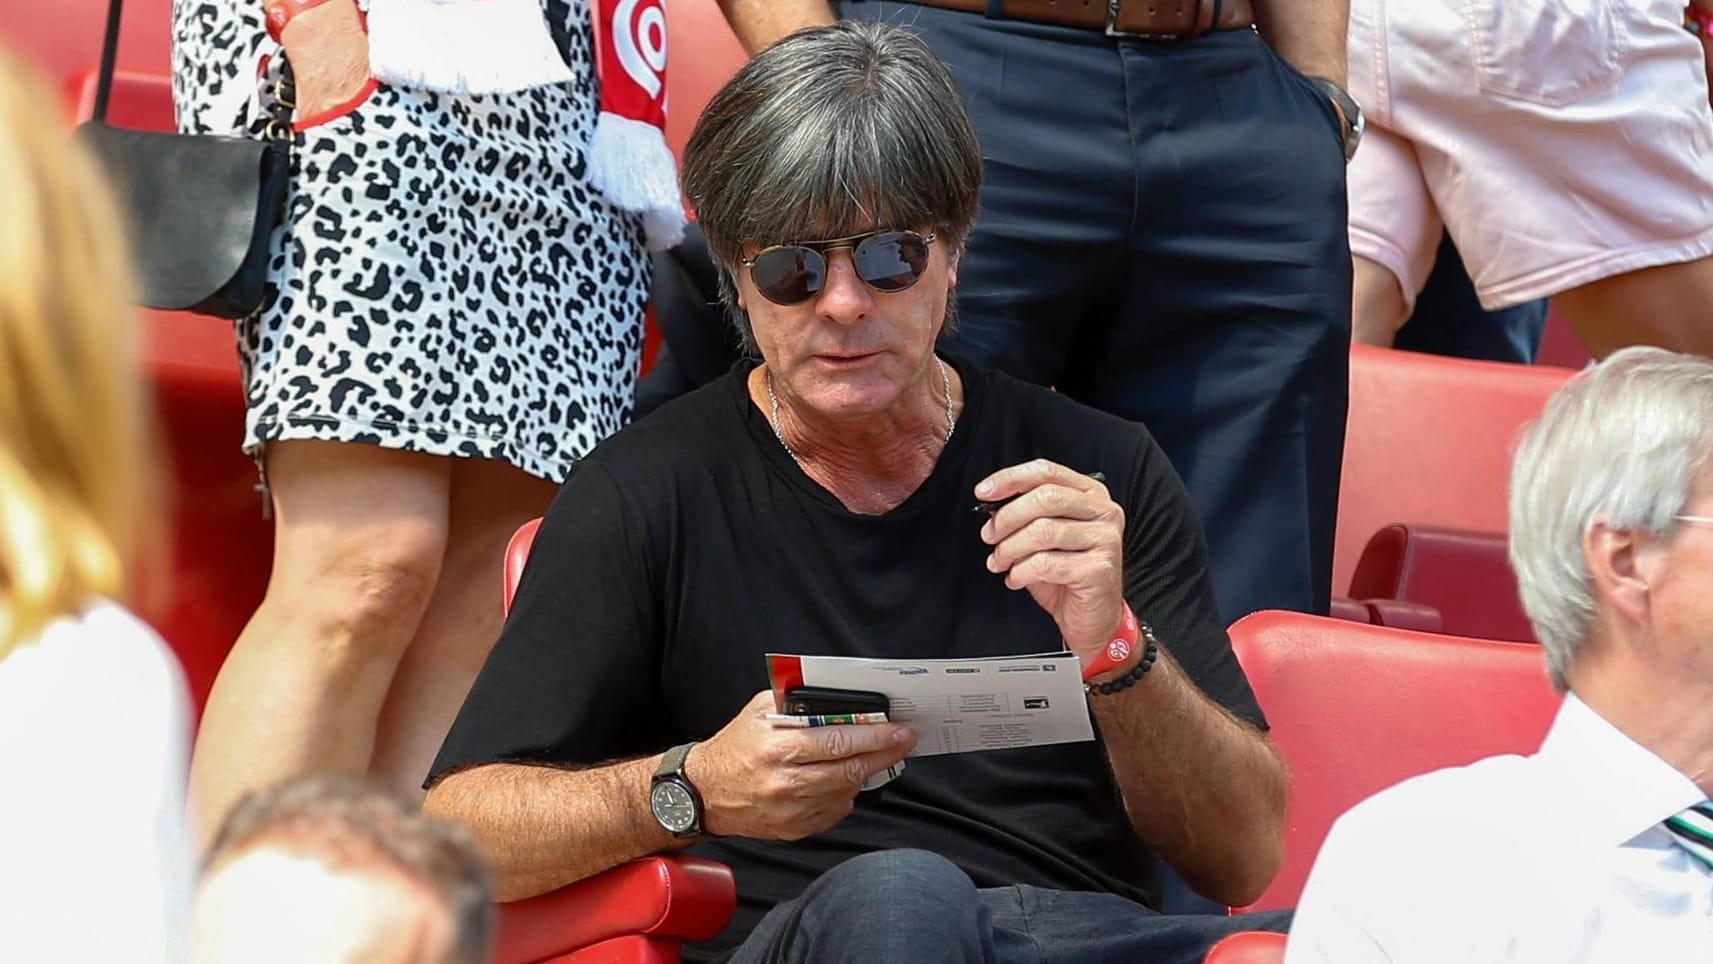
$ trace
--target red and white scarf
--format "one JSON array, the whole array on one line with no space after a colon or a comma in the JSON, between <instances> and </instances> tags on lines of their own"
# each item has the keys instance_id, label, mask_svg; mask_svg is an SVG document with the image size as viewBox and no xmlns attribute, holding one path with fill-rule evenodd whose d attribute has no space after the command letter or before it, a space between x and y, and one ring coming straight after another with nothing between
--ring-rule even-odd
<instances>
[{"instance_id":1,"label":"red and white scarf","mask_svg":"<svg viewBox=\"0 0 1713 964\"><path fill-rule=\"evenodd\" d=\"M685 221L679 195L675 163L664 137L666 98L666 18L663 0L591 0L601 93L599 118L588 151L591 181L616 208L642 216L648 249L661 251L681 240ZM367 0L371 72L379 80L399 86L458 94L502 93L573 81L573 75L554 43L539 0Z\"/></svg>"}]
</instances>

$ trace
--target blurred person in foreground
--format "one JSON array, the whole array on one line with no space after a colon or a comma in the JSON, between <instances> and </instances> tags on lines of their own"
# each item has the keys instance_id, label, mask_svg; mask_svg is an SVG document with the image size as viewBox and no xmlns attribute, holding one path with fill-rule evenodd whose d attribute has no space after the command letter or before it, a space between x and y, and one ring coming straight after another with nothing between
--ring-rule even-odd
<instances>
[{"instance_id":1,"label":"blurred person in foreground","mask_svg":"<svg viewBox=\"0 0 1713 964\"><path fill-rule=\"evenodd\" d=\"M1240 907L1259 895L1279 867L1286 775L1217 612L1198 519L1179 479L1145 427L934 349L947 326L982 179L981 150L946 66L908 29L846 21L796 33L753 58L708 104L685 151L684 182L722 274L726 304L756 357L618 433L579 464L541 526L502 637L459 713L429 780L428 811L468 822L494 862L498 893L508 901L539 894L644 855L685 849L733 867L740 905L725 935L685 956L734 962L1200 962L1210 941L1231 930L1282 926L1281 917L1162 916L1158 866L1164 860L1207 896ZM915 731L889 722L786 730L769 724L767 652L877 658L965 658L1070 651L1080 665L1084 696L1067 709L1092 716L1098 740L918 757L882 793L857 796L860 784L912 751Z\"/></svg>"},{"instance_id":2,"label":"blurred person in foreground","mask_svg":"<svg viewBox=\"0 0 1713 964\"><path fill-rule=\"evenodd\" d=\"M1519 447L1512 476L1510 557L1553 684L1567 695L1541 748L1530 757L1501 756L1407 780L1355 807L1334 825L1307 882L1287 951L1286 964L1549 962L1704 964L1713 956L1713 618L1713 360L1633 347L1578 375L1555 395Z\"/></svg>"},{"instance_id":3,"label":"blurred person in foreground","mask_svg":"<svg viewBox=\"0 0 1713 964\"><path fill-rule=\"evenodd\" d=\"M480 964L488 961L495 917L487 870L467 832L459 826L425 817L411 804L373 782L349 776L320 776L299 779L246 795L218 831L197 896L192 929L193 961L199 964Z\"/></svg>"},{"instance_id":4,"label":"blurred person in foreground","mask_svg":"<svg viewBox=\"0 0 1713 964\"><path fill-rule=\"evenodd\" d=\"M125 236L106 186L54 111L55 92L0 49L0 766L0 961L177 961L190 880L183 803L190 710L182 671L159 637L123 607L152 499L147 402L137 367Z\"/></svg>"}]
</instances>

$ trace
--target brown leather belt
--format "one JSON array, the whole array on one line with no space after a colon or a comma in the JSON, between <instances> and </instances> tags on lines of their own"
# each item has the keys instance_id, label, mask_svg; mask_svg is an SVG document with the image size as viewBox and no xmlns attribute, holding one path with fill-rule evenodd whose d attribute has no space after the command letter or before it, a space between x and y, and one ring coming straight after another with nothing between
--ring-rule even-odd
<instances>
[{"instance_id":1,"label":"brown leather belt","mask_svg":"<svg viewBox=\"0 0 1713 964\"><path fill-rule=\"evenodd\" d=\"M1252 0L1003 0L998 4L1000 16L1004 18L1099 30L1111 36L1161 40L1190 38L1215 30L1247 27L1255 22ZM907 0L923 5L976 13L986 13L991 5L985 0Z\"/></svg>"}]
</instances>

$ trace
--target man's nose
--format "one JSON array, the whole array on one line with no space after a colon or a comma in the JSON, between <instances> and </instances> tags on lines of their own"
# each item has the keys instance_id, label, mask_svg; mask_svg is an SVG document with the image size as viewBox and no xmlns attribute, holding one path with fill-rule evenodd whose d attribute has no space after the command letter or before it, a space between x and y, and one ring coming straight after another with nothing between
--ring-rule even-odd
<instances>
[{"instance_id":1,"label":"man's nose","mask_svg":"<svg viewBox=\"0 0 1713 964\"><path fill-rule=\"evenodd\" d=\"M816 300L816 309L818 313L836 322L848 324L863 320L873 309L872 291L858 276L850 250L838 249L826 253L828 265L826 281Z\"/></svg>"}]
</instances>

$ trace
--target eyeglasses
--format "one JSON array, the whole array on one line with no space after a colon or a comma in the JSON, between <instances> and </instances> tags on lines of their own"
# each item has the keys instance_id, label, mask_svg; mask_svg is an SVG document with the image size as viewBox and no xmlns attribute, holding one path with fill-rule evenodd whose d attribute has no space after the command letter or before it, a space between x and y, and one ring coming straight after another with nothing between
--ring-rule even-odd
<instances>
[{"instance_id":1,"label":"eyeglasses","mask_svg":"<svg viewBox=\"0 0 1713 964\"><path fill-rule=\"evenodd\" d=\"M1673 520L1695 524L1713 524L1713 517L1683 514L1673 515Z\"/></svg>"},{"instance_id":2,"label":"eyeglasses","mask_svg":"<svg viewBox=\"0 0 1713 964\"><path fill-rule=\"evenodd\" d=\"M887 230L823 241L790 243L765 248L753 257L739 262L750 270L752 281L759 292L770 301L781 306L798 305L814 297L825 287L828 271L827 252L840 249L850 249L856 273L863 282L877 291L891 293L908 289L920 279L928 264L928 246L937 239L934 233L923 235L914 231Z\"/></svg>"}]
</instances>

